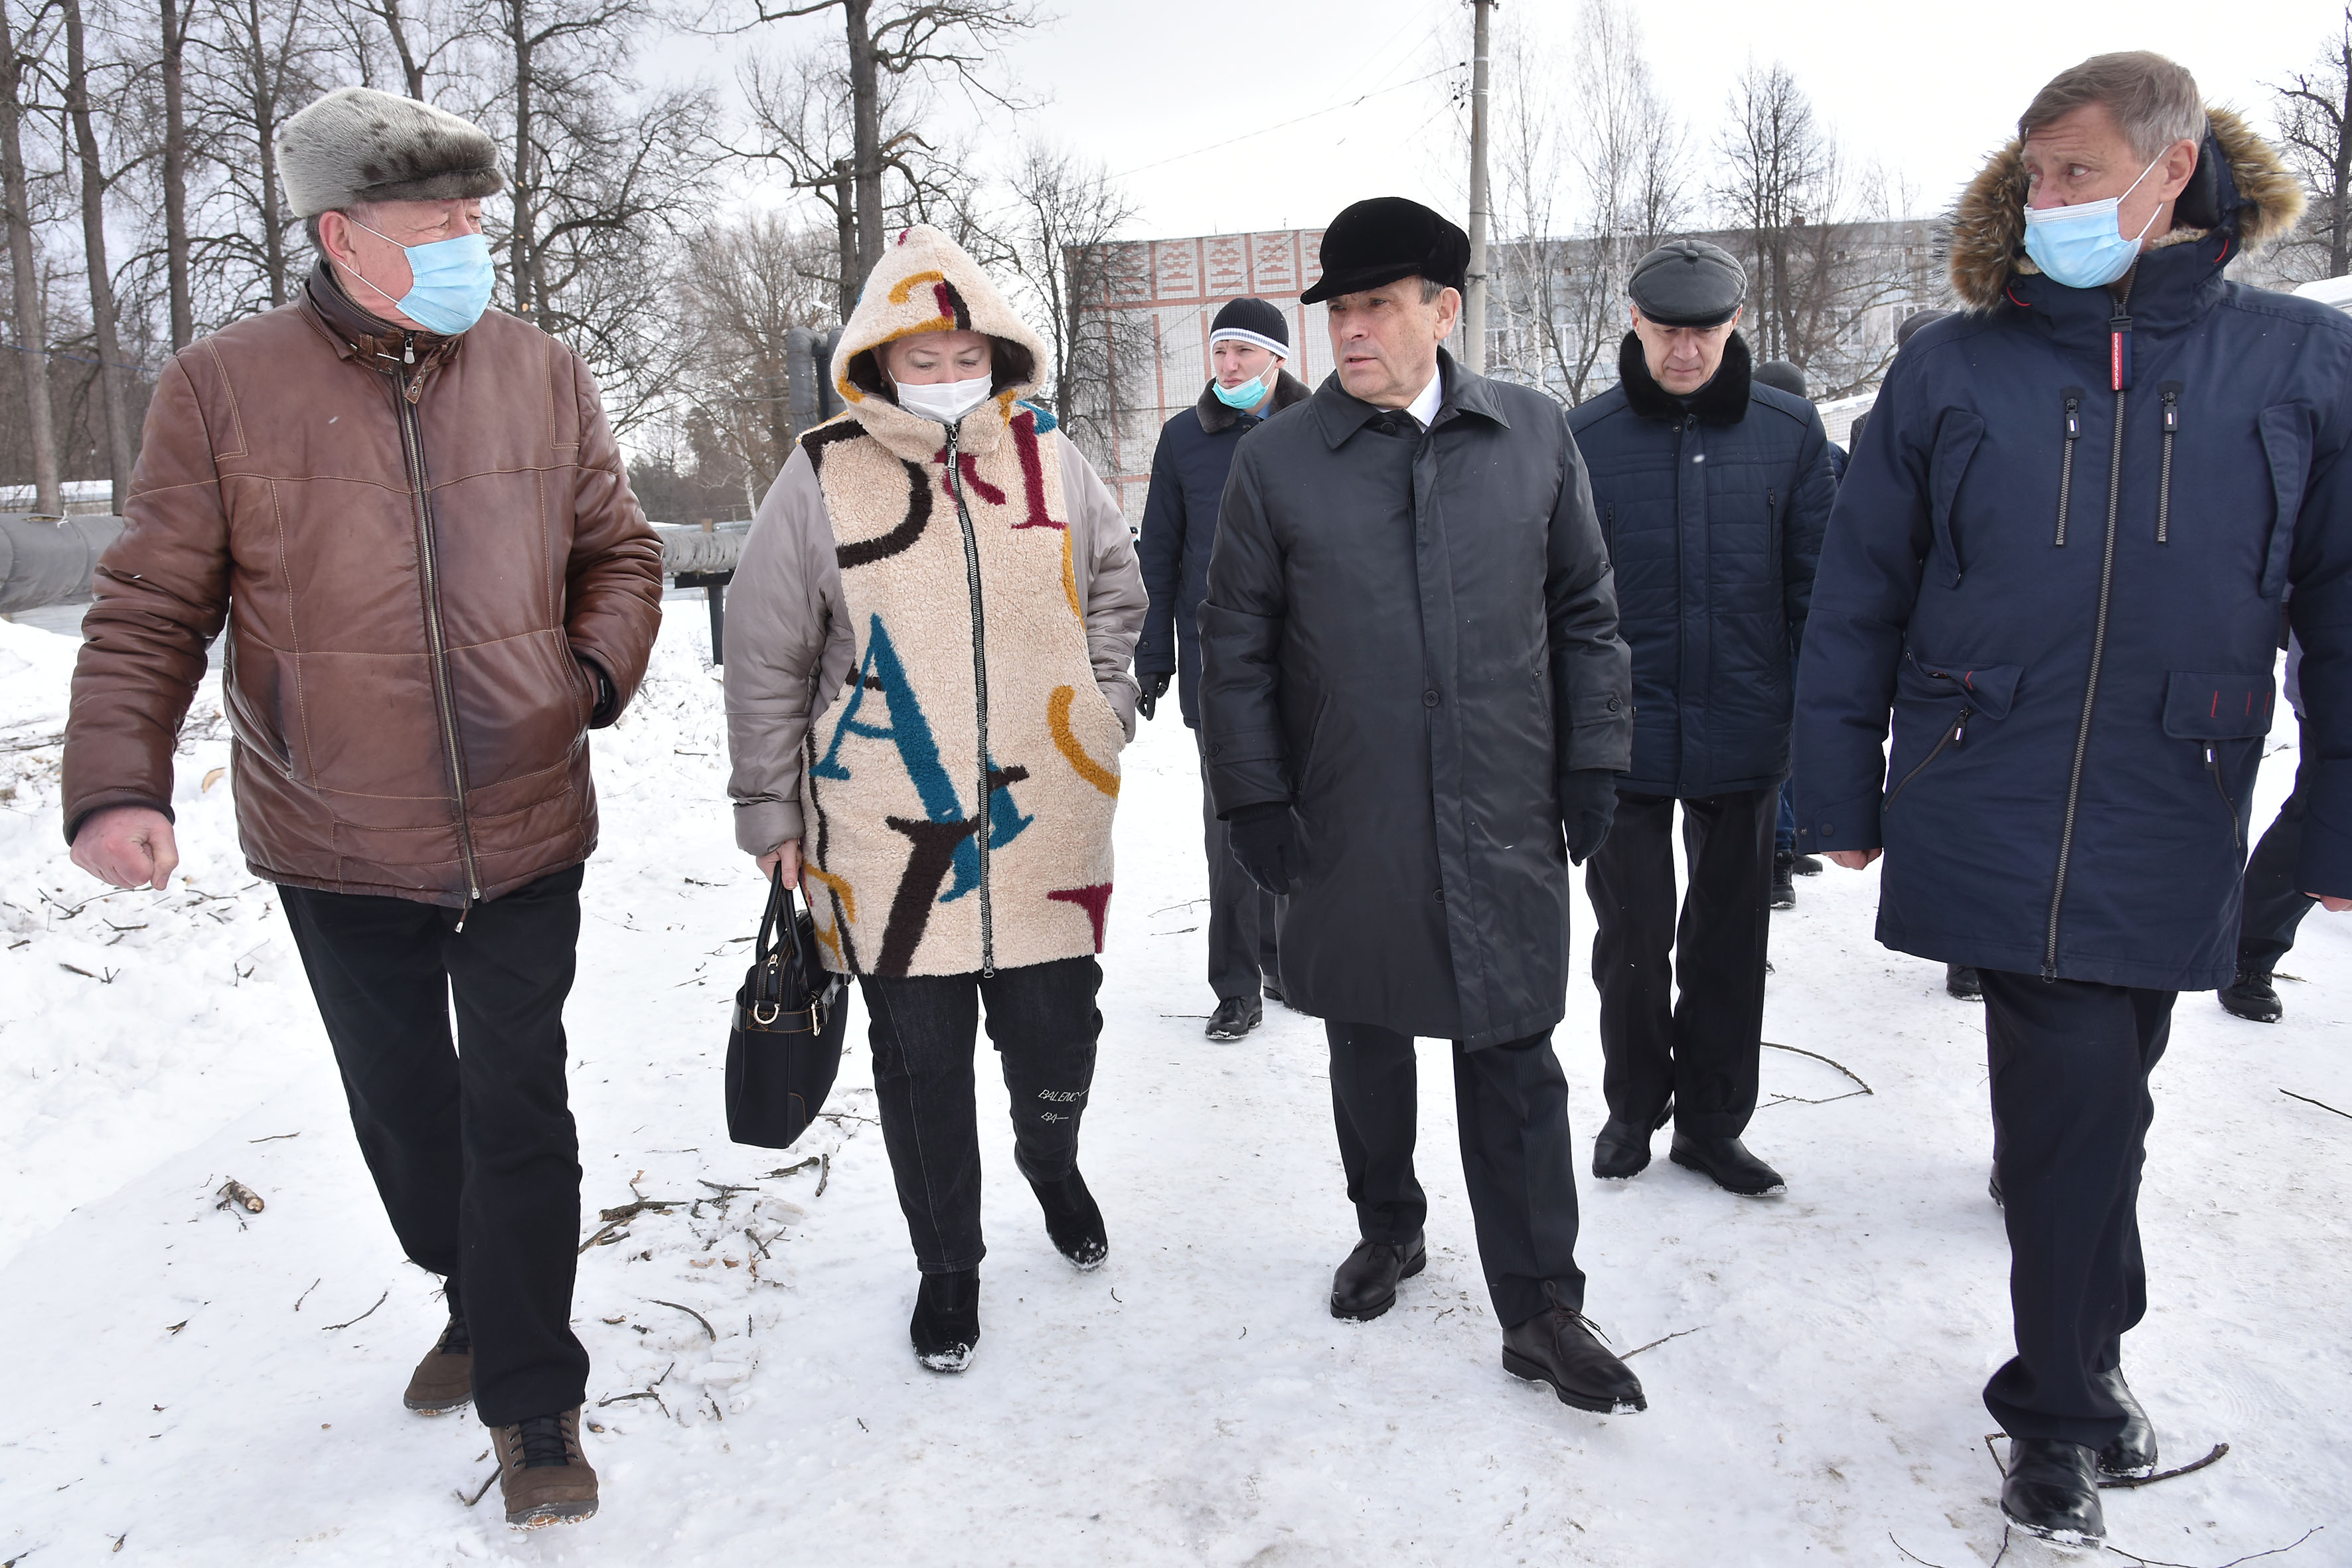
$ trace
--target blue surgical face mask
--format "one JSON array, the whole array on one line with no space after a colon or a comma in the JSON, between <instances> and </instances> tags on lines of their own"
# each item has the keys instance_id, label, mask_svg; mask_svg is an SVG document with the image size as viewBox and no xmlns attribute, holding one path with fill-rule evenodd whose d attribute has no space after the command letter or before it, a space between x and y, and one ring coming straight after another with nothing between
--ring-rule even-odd
<instances>
[{"instance_id":1,"label":"blue surgical face mask","mask_svg":"<svg viewBox=\"0 0 2352 1568\"><path fill-rule=\"evenodd\" d=\"M2126 238L2120 234L2118 215L2122 195L2095 202L2041 209L2025 208L2026 252L2044 274L2063 286L2085 289L2101 287L2120 278L2133 265L2147 229L2154 225L2154 212L2138 235ZM2158 158L2122 195L2128 195L2162 160Z\"/></svg>"},{"instance_id":2,"label":"blue surgical face mask","mask_svg":"<svg viewBox=\"0 0 2352 1568\"><path fill-rule=\"evenodd\" d=\"M1229 388L1213 380L1212 384L1215 396L1225 405L1237 411L1247 412L1258 406L1267 396L1266 376L1274 373L1276 366L1269 364L1268 371L1256 377Z\"/></svg>"},{"instance_id":3,"label":"blue surgical face mask","mask_svg":"<svg viewBox=\"0 0 2352 1568\"><path fill-rule=\"evenodd\" d=\"M393 303L400 312L432 332L446 336L458 335L474 326L488 308L496 276L485 236L476 233L416 246L403 246L412 274L411 290ZM352 218L352 223L393 245L400 243ZM362 275L360 279L385 300L392 298Z\"/></svg>"}]
</instances>

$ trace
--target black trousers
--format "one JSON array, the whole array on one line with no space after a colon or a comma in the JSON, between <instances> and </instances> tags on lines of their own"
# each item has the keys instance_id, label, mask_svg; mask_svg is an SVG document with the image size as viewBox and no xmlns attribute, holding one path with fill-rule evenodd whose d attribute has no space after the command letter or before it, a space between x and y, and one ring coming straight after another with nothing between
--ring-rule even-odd
<instances>
[{"instance_id":1,"label":"black trousers","mask_svg":"<svg viewBox=\"0 0 2352 1568\"><path fill-rule=\"evenodd\" d=\"M1091 1085L1102 1018L1095 1003L1102 974L1095 958L1087 956L997 971L992 975L863 977L882 1131L919 1267L926 1274L975 1269L985 1254L981 1224L982 1173L977 1129L973 1062L981 1008L1010 1094L1017 1169L1033 1183L1056 1182L1075 1169L1081 1120Z\"/></svg>"},{"instance_id":2,"label":"black trousers","mask_svg":"<svg viewBox=\"0 0 2352 1568\"><path fill-rule=\"evenodd\" d=\"M572 867L472 910L458 932L459 911L403 899L281 888L289 919L342 1077L359 1142L397 1237L409 1259L446 1279L452 1312L462 1311L473 1341L474 1406L485 1424L500 1426L581 1405L590 1359L570 1327L580 1215L581 1165L567 1090L563 1005L574 977L583 868Z\"/></svg>"},{"instance_id":3,"label":"black trousers","mask_svg":"<svg viewBox=\"0 0 2352 1568\"><path fill-rule=\"evenodd\" d=\"M2300 768L2295 786L2256 846L2245 870L2238 964L2242 970L2269 973L2291 948L2300 921L2315 903L2298 884L2297 864L2301 855L2306 810Z\"/></svg>"},{"instance_id":4,"label":"black trousers","mask_svg":"<svg viewBox=\"0 0 2352 1568\"><path fill-rule=\"evenodd\" d=\"M1579 1221L1565 1079L1547 1033L1528 1039L1475 1050L1454 1047L1454 1076L1459 1141L1481 1264L1499 1321L1507 1329L1536 1316L1551 1301L1580 1310L1585 1280L1573 1258ZM1377 1026L1328 1022L1335 1122L1348 1189L1364 1240L1402 1244L1423 1230L1428 1204L1412 1166L1417 1131L1417 1073L1413 1038Z\"/></svg>"},{"instance_id":5,"label":"black trousers","mask_svg":"<svg viewBox=\"0 0 2352 1568\"><path fill-rule=\"evenodd\" d=\"M1643 1129L1661 1127L1671 1114L1678 1131L1698 1138L1738 1137L1757 1102L1769 924L1769 895L1780 793L1777 788L1683 800L1621 792L1612 833L1587 864L1586 888L1596 915L1591 972L1600 994L1604 1094L1612 1118ZM1682 808L1687 884L1677 922L1671 840L1676 805Z\"/></svg>"},{"instance_id":6,"label":"black trousers","mask_svg":"<svg viewBox=\"0 0 2352 1568\"><path fill-rule=\"evenodd\" d=\"M2122 1430L2123 1412L2091 1379L2120 1365L2121 1336L2146 1315L2146 1279L2136 1207L2153 1106L2147 1081L2166 1047L2176 993L2060 980L1982 969L1996 1143L1995 1157L2012 1259L2011 1288L2017 1353L1986 1384L1985 1404L2008 1434L2103 1447Z\"/></svg>"},{"instance_id":7,"label":"black trousers","mask_svg":"<svg viewBox=\"0 0 2352 1568\"><path fill-rule=\"evenodd\" d=\"M1278 983L1275 899L1255 884L1230 854L1227 826L1218 816L1209 784L1205 748L1201 752L1206 860L1209 873L1208 980L1219 1001L1259 996L1262 977ZM1196 746L1204 747L1199 731L1195 731Z\"/></svg>"}]
</instances>

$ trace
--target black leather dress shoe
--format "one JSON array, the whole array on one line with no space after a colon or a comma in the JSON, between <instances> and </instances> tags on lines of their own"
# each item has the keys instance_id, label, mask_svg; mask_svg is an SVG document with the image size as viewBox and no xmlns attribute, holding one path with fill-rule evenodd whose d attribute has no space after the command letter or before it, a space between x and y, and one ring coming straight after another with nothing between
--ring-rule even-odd
<instances>
[{"instance_id":1,"label":"black leather dress shoe","mask_svg":"<svg viewBox=\"0 0 2352 1568\"><path fill-rule=\"evenodd\" d=\"M2231 984L2218 993L2218 999L2224 1009L2240 1018L2259 1023L2275 1023L2283 1017L2283 1003L2275 989L2272 973L2240 969Z\"/></svg>"},{"instance_id":2,"label":"black leather dress shoe","mask_svg":"<svg viewBox=\"0 0 2352 1568\"><path fill-rule=\"evenodd\" d=\"M2001 1494L2001 1511L2015 1524L2035 1535L2064 1546L2095 1545L2105 1541L2105 1531L2102 1509L2097 1494L2095 1456L2087 1447L2062 1440L2012 1437L2010 1464Z\"/></svg>"},{"instance_id":3,"label":"black leather dress shoe","mask_svg":"<svg viewBox=\"0 0 2352 1568\"><path fill-rule=\"evenodd\" d=\"M1982 1002L1984 996L1979 969L1954 963L1947 966L1947 991L1948 995L1957 1000Z\"/></svg>"},{"instance_id":4,"label":"black leather dress shoe","mask_svg":"<svg viewBox=\"0 0 2352 1568\"><path fill-rule=\"evenodd\" d=\"M2126 1422L2121 1433L2096 1454L2097 1468L2100 1477L2116 1479L2139 1479L2154 1475L2158 1460L2158 1451L2152 1426L2146 1413L2130 1390L2119 1369L2095 1375L2095 1380L2123 1407Z\"/></svg>"},{"instance_id":5,"label":"black leather dress shoe","mask_svg":"<svg viewBox=\"0 0 2352 1568\"><path fill-rule=\"evenodd\" d=\"M1614 1180L1629 1179L1644 1169L1651 1160L1650 1130L1612 1118L1607 1121L1596 1139L1592 1160L1592 1173L1598 1178Z\"/></svg>"},{"instance_id":6,"label":"black leather dress shoe","mask_svg":"<svg viewBox=\"0 0 2352 1568\"><path fill-rule=\"evenodd\" d=\"M930 1371L959 1373L968 1366L979 1337L979 1273L975 1270L922 1275L916 1305L910 1323L910 1339L919 1362Z\"/></svg>"},{"instance_id":7,"label":"black leather dress shoe","mask_svg":"<svg viewBox=\"0 0 2352 1568\"><path fill-rule=\"evenodd\" d=\"M1067 1176L1054 1184L1031 1183L1043 1209L1049 1235L1056 1247L1068 1261L1081 1270L1090 1270L1099 1266L1107 1257L1108 1244L1103 1217L1080 1173L1074 1168Z\"/></svg>"},{"instance_id":8,"label":"black leather dress shoe","mask_svg":"<svg viewBox=\"0 0 2352 1568\"><path fill-rule=\"evenodd\" d=\"M1793 870L1799 876L1817 876L1823 873L1823 862L1816 857L1805 854L1799 854L1794 857Z\"/></svg>"},{"instance_id":9,"label":"black leather dress shoe","mask_svg":"<svg viewBox=\"0 0 2352 1568\"><path fill-rule=\"evenodd\" d=\"M1206 1025L1205 1032L1208 1038L1220 1041L1238 1040L1260 1025L1263 1017L1263 1004L1256 998L1237 998L1221 1000Z\"/></svg>"},{"instance_id":10,"label":"black leather dress shoe","mask_svg":"<svg viewBox=\"0 0 2352 1568\"><path fill-rule=\"evenodd\" d=\"M1637 1413L1647 1407L1641 1384L1622 1361L1601 1343L1588 1322L1578 1312L1555 1303L1528 1321L1504 1331L1503 1368L1514 1376L1549 1385L1561 1402L1580 1409L1604 1414Z\"/></svg>"},{"instance_id":11,"label":"black leather dress shoe","mask_svg":"<svg viewBox=\"0 0 2352 1568\"><path fill-rule=\"evenodd\" d=\"M1265 999L1286 1005L1286 996L1278 981L1271 976L1263 976L1261 982L1261 990Z\"/></svg>"},{"instance_id":12,"label":"black leather dress shoe","mask_svg":"<svg viewBox=\"0 0 2352 1568\"><path fill-rule=\"evenodd\" d=\"M1407 1244L1360 1241L1335 1273L1330 1298L1330 1311L1335 1318L1361 1321L1370 1321L1386 1312L1394 1303L1399 1281L1421 1273L1427 1263L1423 1237L1417 1233Z\"/></svg>"},{"instance_id":13,"label":"black leather dress shoe","mask_svg":"<svg viewBox=\"0 0 2352 1568\"><path fill-rule=\"evenodd\" d=\"M1727 1190L1746 1196L1777 1195L1785 1192L1787 1184L1779 1173L1748 1152L1738 1138L1702 1139L1676 1132L1670 1150L1670 1158L1676 1163L1702 1173Z\"/></svg>"}]
</instances>

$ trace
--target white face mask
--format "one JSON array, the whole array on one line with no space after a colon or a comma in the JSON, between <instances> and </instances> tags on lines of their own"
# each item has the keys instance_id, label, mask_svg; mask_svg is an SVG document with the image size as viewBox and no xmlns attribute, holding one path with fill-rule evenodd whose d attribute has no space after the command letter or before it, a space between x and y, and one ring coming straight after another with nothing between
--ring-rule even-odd
<instances>
[{"instance_id":1,"label":"white face mask","mask_svg":"<svg viewBox=\"0 0 2352 1568\"><path fill-rule=\"evenodd\" d=\"M897 384L895 387L898 404L908 412L952 426L989 397L993 379L986 374L973 379L922 384Z\"/></svg>"}]
</instances>

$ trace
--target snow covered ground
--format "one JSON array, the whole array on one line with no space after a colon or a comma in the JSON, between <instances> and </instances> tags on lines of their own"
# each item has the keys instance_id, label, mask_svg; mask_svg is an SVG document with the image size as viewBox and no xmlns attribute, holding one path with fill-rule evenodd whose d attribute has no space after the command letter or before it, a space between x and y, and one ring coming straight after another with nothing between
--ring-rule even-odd
<instances>
[{"instance_id":1,"label":"snow covered ground","mask_svg":"<svg viewBox=\"0 0 2352 1568\"><path fill-rule=\"evenodd\" d=\"M1990 1564L2003 1546L1979 1386L2006 1350L2005 1245L1985 1187L1990 1142L1979 1010L1943 997L1940 971L1870 940L1874 876L1829 871L1777 920L1769 1037L1842 1062L1871 1093L1810 1057L1770 1050L1750 1142L1790 1178L1785 1200L1741 1202L1669 1164L1582 1195L1591 1310L1645 1381L1648 1414L1596 1418L1503 1374L1456 1163L1444 1047L1425 1047L1422 1173L1432 1197L1430 1267L1374 1324L1334 1323L1322 1298L1353 1237L1332 1140L1320 1026L1278 1008L1244 1044L1205 1043L1197 773L1188 734L1164 716L1128 754L1099 1071L1083 1162L1110 1222L1110 1263L1078 1276L1055 1256L991 1114L983 1343L961 1379L917 1369L904 1335L915 1278L873 1113L861 1018L830 1123L788 1157L728 1144L719 1110L726 1010L761 891L728 833L719 709L699 605L678 602L632 721L595 742L604 823L571 1023L588 1212L649 1196L702 1203L636 1217L583 1258L578 1292L604 1511L587 1526L518 1538L499 1521L480 1426L406 1414L398 1394L441 1321L431 1279L401 1260L352 1141L330 1058L274 898L236 857L215 681L199 697L176 792L186 879L169 892L109 895L69 866L58 836L56 763L72 639L0 624L0 1564L693 1563L1225 1563ZM2115 1543L2167 1563L2218 1564L2314 1534L2282 1563L2352 1563L2350 1121L2281 1090L2352 1110L2352 920L2313 914L2288 965L2284 1025L2242 1025L2200 994L2180 1001L2142 1203L2154 1306L2126 1353L2171 1464L2230 1444L2211 1468L2106 1501ZM1559 1037L1585 1147L1601 1119L1591 989L1580 978ZM2266 823L2292 773L2289 723L2256 804ZM215 1206L231 1177L265 1197L258 1215ZM2021 1541L2008 1564L2050 1560Z\"/></svg>"}]
</instances>

